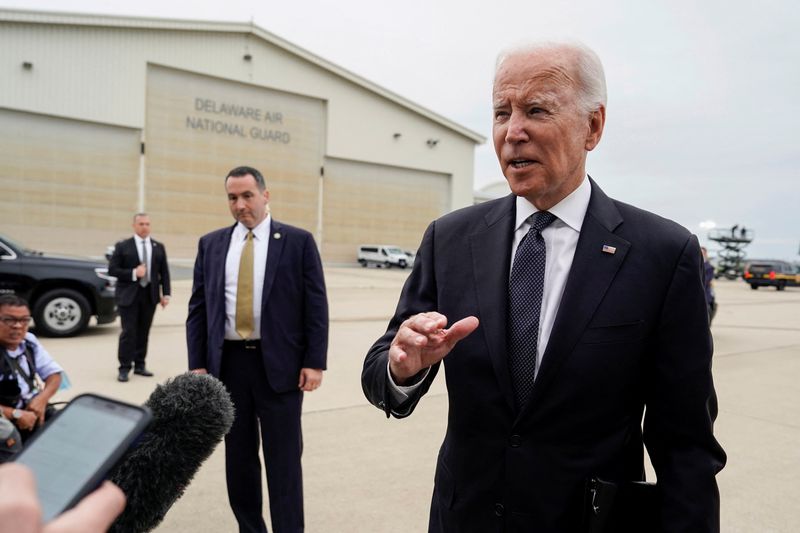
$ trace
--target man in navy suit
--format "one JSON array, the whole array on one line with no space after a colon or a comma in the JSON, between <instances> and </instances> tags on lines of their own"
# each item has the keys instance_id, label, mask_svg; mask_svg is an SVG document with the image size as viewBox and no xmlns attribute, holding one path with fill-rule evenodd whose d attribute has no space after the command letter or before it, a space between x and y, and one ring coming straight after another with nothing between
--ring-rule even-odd
<instances>
[{"instance_id":1,"label":"man in navy suit","mask_svg":"<svg viewBox=\"0 0 800 533\"><path fill-rule=\"evenodd\" d=\"M127 383L132 365L135 374L148 377L154 376L145 366L149 334L157 304L165 308L169 302L171 292L169 271L165 246L150 237L151 229L149 216L145 213L137 213L133 218L134 237L117 242L109 262L109 274L117 278L115 297L120 316L122 329L119 340L118 355L118 381Z\"/></svg>"},{"instance_id":2,"label":"man in navy suit","mask_svg":"<svg viewBox=\"0 0 800 533\"><path fill-rule=\"evenodd\" d=\"M367 353L361 380L367 398L389 416L409 416L444 362L449 401L448 429L437 460L429 526L431 532L524 532L573 533L582 532L587 480L596 477L619 483L644 479L643 454L645 445L657 475L656 529L667 532L719 532L719 497L715 476L727 459L711 431L717 410L711 372L712 346L702 282L702 262L697 239L678 224L607 197L585 171L586 155L598 145L604 128L606 93L602 65L594 53L582 45L547 43L518 49L500 57L495 76L493 138L499 162L513 195L447 214L429 225L389 328Z\"/></svg>"},{"instance_id":3,"label":"man in navy suit","mask_svg":"<svg viewBox=\"0 0 800 533\"><path fill-rule=\"evenodd\" d=\"M228 204L237 224L207 234L200 239L194 270L194 280L187 321L187 339L190 370L200 373L208 372L222 380L230 392L236 412L234 423L226 438L226 473L229 502L242 532L267 532L262 514L261 467L258 456L259 428L262 439L272 524L274 532L301 532L304 528L301 462L302 441L300 420L303 392L319 388L326 365L328 334L328 308L321 260L314 240L310 232L273 220L268 210L269 194L262 174L252 167L236 167L224 178Z\"/></svg>"}]
</instances>

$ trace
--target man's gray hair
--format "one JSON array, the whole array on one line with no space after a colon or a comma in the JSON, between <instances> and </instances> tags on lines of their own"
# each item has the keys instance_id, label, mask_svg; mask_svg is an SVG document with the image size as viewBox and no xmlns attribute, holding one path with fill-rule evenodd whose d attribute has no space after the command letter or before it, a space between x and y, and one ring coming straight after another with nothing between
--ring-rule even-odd
<instances>
[{"instance_id":1,"label":"man's gray hair","mask_svg":"<svg viewBox=\"0 0 800 533\"><path fill-rule=\"evenodd\" d=\"M502 52L498 56L495 69L495 75L505 60L512 56L531 54L542 52L567 52L574 55L576 72L578 79L578 93L581 106L585 112L589 113L606 106L607 94L604 71L601 60L595 52L582 43L575 41L543 41L510 48Z\"/></svg>"}]
</instances>

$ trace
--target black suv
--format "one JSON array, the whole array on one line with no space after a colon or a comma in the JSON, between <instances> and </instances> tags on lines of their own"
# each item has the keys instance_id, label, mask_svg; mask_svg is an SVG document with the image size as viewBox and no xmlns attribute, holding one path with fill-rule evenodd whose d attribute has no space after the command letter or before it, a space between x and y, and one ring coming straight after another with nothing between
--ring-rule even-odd
<instances>
[{"instance_id":1,"label":"black suv","mask_svg":"<svg viewBox=\"0 0 800 533\"><path fill-rule=\"evenodd\" d=\"M775 286L777 290L784 290L786 286L796 286L800 285L800 273L797 267L786 261L772 260L750 261L745 267L743 278L750 285L753 290L757 290L761 286Z\"/></svg>"},{"instance_id":2,"label":"black suv","mask_svg":"<svg viewBox=\"0 0 800 533\"><path fill-rule=\"evenodd\" d=\"M96 315L98 325L116 320L117 312L114 300L114 290L116 279L108 275L107 265L96 261L47 255L28 249L0 234L0 293L14 293L26 299L30 304L37 334L54 337L63 337L75 335L86 329L91 316Z\"/></svg>"}]
</instances>

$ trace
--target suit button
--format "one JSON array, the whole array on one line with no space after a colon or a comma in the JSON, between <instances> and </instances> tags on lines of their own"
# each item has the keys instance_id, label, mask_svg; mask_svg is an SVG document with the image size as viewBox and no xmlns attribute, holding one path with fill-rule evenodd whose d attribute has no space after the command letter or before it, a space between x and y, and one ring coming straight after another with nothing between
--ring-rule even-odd
<instances>
[{"instance_id":1,"label":"suit button","mask_svg":"<svg viewBox=\"0 0 800 533\"><path fill-rule=\"evenodd\" d=\"M496 516L501 517L504 515L504 507L501 503L497 503L496 505L495 503L495 512Z\"/></svg>"},{"instance_id":2,"label":"suit button","mask_svg":"<svg viewBox=\"0 0 800 533\"><path fill-rule=\"evenodd\" d=\"M520 435L514 434L515 435L511 435L509 442L511 447L518 448L521 444L521 439Z\"/></svg>"}]
</instances>

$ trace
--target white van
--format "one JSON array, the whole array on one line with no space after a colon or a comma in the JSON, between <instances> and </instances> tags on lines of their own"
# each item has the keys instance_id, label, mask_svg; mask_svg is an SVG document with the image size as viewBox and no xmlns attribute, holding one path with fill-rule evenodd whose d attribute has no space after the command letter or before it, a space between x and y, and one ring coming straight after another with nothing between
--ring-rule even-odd
<instances>
[{"instance_id":1,"label":"white van","mask_svg":"<svg viewBox=\"0 0 800 533\"><path fill-rule=\"evenodd\" d=\"M371 264L388 268L395 266L402 268L406 268L410 263L410 258L403 250L396 246L392 245L360 245L358 249L358 263L365 267Z\"/></svg>"}]
</instances>

